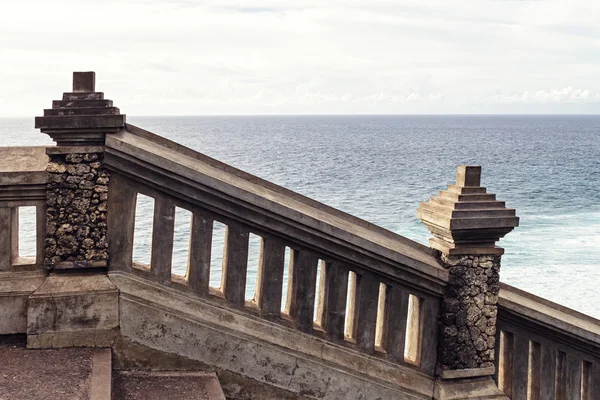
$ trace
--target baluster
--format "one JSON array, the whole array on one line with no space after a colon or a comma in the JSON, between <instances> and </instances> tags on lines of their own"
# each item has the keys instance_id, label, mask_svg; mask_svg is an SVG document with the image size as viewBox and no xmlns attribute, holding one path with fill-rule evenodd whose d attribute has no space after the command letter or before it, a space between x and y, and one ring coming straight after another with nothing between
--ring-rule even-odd
<instances>
[{"instance_id":1,"label":"baluster","mask_svg":"<svg viewBox=\"0 0 600 400\"><path fill-rule=\"evenodd\" d=\"M528 400L541 400L540 395L541 367L541 346L539 343L531 341L530 343L529 356L529 366L528 389Z\"/></svg>"},{"instance_id":2,"label":"baluster","mask_svg":"<svg viewBox=\"0 0 600 400\"><path fill-rule=\"evenodd\" d=\"M421 321L420 348L421 355L420 360L420 366L423 371L429 375L433 375L435 367L437 354L438 327L437 323L438 315L440 308L440 302L439 298L429 297L420 300L420 319Z\"/></svg>"},{"instance_id":3,"label":"baluster","mask_svg":"<svg viewBox=\"0 0 600 400\"><path fill-rule=\"evenodd\" d=\"M225 246L223 260L222 287L225 298L235 305L243 306L245 302L245 290L247 270L248 251L249 241L249 231L237 225L228 225L226 231Z\"/></svg>"},{"instance_id":4,"label":"baluster","mask_svg":"<svg viewBox=\"0 0 600 400\"><path fill-rule=\"evenodd\" d=\"M581 362L579 358L572 354L567 353L566 360L567 384L566 392L568 400L581 400Z\"/></svg>"},{"instance_id":5,"label":"baluster","mask_svg":"<svg viewBox=\"0 0 600 400\"><path fill-rule=\"evenodd\" d=\"M566 354L558 350L556 354L555 375L555 400L570 400L567 396L567 375L566 358Z\"/></svg>"},{"instance_id":6,"label":"baluster","mask_svg":"<svg viewBox=\"0 0 600 400\"><path fill-rule=\"evenodd\" d=\"M514 339L514 362L513 385L513 393L512 400L527 400L528 374L529 350L529 341L523 335L517 334Z\"/></svg>"},{"instance_id":7,"label":"baluster","mask_svg":"<svg viewBox=\"0 0 600 400\"><path fill-rule=\"evenodd\" d=\"M540 399L544 400L547 399L554 399L555 393L555 384L556 362L556 349L555 349L547 344L541 344L541 363L540 386Z\"/></svg>"},{"instance_id":8,"label":"baluster","mask_svg":"<svg viewBox=\"0 0 600 400\"><path fill-rule=\"evenodd\" d=\"M46 224L46 205L37 205L36 208L36 264L41 267L44 263L45 255L45 248Z\"/></svg>"},{"instance_id":9,"label":"baluster","mask_svg":"<svg viewBox=\"0 0 600 400\"><path fill-rule=\"evenodd\" d=\"M192 218L188 266L187 278L189 287L197 293L204 295L209 293L210 272L212 240L213 226L213 220L200 214L194 213Z\"/></svg>"},{"instance_id":10,"label":"baluster","mask_svg":"<svg viewBox=\"0 0 600 400\"><path fill-rule=\"evenodd\" d=\"M318 302L316 316L316 323L319 327L323 329L325 328L326 320L325 313L326 309L327 289L326 281L327 273L327 263L321 259L320 264L319 280L318 297Z\"/></svg>"},{"instance_id":11,"label":"baluster","mask_svg":"<svg viewBox=\"0 0 600 400\"><path fill-rule=\"evenodd\" d=\"M377 320L379 293L379 281L371 274L366 274L357 278L357 284L355 308L356 312L354 325L355 329L353 335L356 340L358 348L365 352L370 353L374 352L376 326Z\"/></svg>"},{"instance_id":12,"label":"baluster","mask_svg":"<svg viewBox=\"0 0 600 400\"><path fill-rule=\"evenodd\" d=\"M348 283L349 269L339 262L333 262L331 263L326 263L325 290L324 288L325 301L323 313L325 318L325 328L328 338L339 341L344 341L344 330Z\"/></svg>"},{"instance_id":13,"label":"baluster","mask_svg":"<svg viewBox=\"0 0 600 400\"><path fill-rule=\"evenodd\" d=\"M255 300L260 310L262 315L268 318L276 318L281 316L281 310L282 290L284 269L285 251L285 246L278 239L267 237L262 238L257 281L257 288L255 296Z\"/></svg>"},{"instance_id":14,"label":"baluster","mask_svg":"<svg viewBox=\"0 0 600 400\"><path fill-rule=\"evenodd\" d=\"M594 389L593 386L593 373L594 367L593 363L584 360L582 363L581 380L581 400L593 400Z\"/></svg>"},{"instance_id":15,"label":"baluster","mask_svg":"<svg viewBox=\"0 0 600 400\"><path fill-rule=\"evenodd\" d=\"M152 247L150 267L153 275L159 282L165 284L171 281L172 256L174 236L175 210L175 205L171 200L164 196L156 196L155 201L152 241Z\"/></svg>"},{"instance_id":16,"label":"baluster","mask_svg":"<svg viewBox=\"0 0 600 400\"><path fill-rule=\"evenodd\" d=\"M11 265L14 265L16 260L19 256L19 224L20 226L19 217L19 211L20 211L19 207L12 207L11 216L11 238L10 245L11 257L10 261Z\"/></svg>"},{"instance_id":17,"label":"baluster","mask_svg":"<svg viewBox=\"0 0 600 400\"><path fill-rule=\"evenodd\" d=\"M128 272L132 271L132 265L135 215L137 193L128 182L124 178L117 174L112 174L110 182L110 188L108 196L107 229L107 238L109 247L110 263L110 269L116 269Z\"/></svg>"},{"instance_id":18,"label":"baluster","mask_svg":"<svg viewBox=\"0 0 600 400\"><path fill-rule=\"evenodd\" d=\"M593 395L589 398L595 400L600 400L600 368L596 361L591 365L592 369L591 371L592 377L592 386L590 390L592 394Z\"/></svg>"},{"instance_id":19,"label":"baluster","mask_svg":"<svg viewBox=\"0 0 600 400\"><path fill-rule=\"evenodd\" d=\"M312 333L313 329L314 306L315 300L317 269L318 257L311 252L292 249L290 267L290 276L288 294L288 299L289 315L295 322L298 329L304 332Z\"/></svg>"},{"instance_id":20,"label":"baluster","mask_svg":"<svg viewBox=\"0 0 600 400\"><path fill-rule=\"evenodd\" d=\"M514 353L514 336L512 333L505 331L500 331L500 347L498 363L499 368L498 377L498 385L501 390L503 390L507 397L512 399L513 389L514 365L514 361L513 357Z\"/></svg>"},{"instance_id":21,"label":"baluster","mask_svg":"<svg viewBox=\"0 0 600 400\"><path fill-rule=\"evenodd\" d=\"M387 340L385 344L385 349L390 360L397 362L404 362L404 352L405 346L408 315L409 292L398 286L390 286L386 298L385 312L386 312L384 332L386 333Z\"/></svg>"},{"instance_id":22,"label":"baluster","mask_svg":"<svg viewBox=\"0 0 600 400\"><path fill-rule=\"evenodd\" d=\"M13 240L13 213L14 208L0 207L0 271L11 269L13 262L14 247Z\"/></svg>"}]
</instances>

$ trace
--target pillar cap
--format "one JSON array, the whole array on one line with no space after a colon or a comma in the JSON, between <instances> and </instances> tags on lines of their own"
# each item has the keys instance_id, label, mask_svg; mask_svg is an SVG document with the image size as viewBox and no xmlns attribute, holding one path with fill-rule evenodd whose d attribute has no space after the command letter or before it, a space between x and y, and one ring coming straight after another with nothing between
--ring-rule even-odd
<instances>
[{"instance_id":1,"label":"pillar cap","mask_svg":"<svg viewBox=\"0 0 600 400\"><path fill-rule=\"evenodd\" d=\"M434 236L430 241L430 246L447 255L496 255L503 254L504 250L494 244L520 224L514 209L506 208L504 201L498 201L495 194L487 193L486 188L481 186L481 166L474 166L460 165L457 170L456 183L448 185L448 189L440 191L437 196L432 196L428 202L422 202L417 211L417 216Z\"/></svg>"},{"instance_id":2,"label":"pillar cap","mask_svg":"<svg viewBox=\"0 0 600 400\"><path fill-rule=\"evenodd\" d=\"M35 118L35 127L50 136L60 146L88 146L105 145L105 134L118 132L124 128L126 116L120 113L119 109L113 106L113 102L104 98L104 93L95 91L95 72L73 72L73 91L63 93L62 100L54 100L51 109L44 109L44 115Z\"/></svg>"}]
</instances>

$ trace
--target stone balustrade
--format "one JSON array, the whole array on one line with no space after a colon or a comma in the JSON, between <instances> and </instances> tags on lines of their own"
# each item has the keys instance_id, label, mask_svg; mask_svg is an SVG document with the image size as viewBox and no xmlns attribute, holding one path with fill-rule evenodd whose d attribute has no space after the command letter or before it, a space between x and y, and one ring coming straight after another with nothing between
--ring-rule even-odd
<instances>
[{"instance_id":1,"label":"stone balustrade","mask_svg":"<svg viewBox=\"0 0 600 400\"><path fill-rule=\"evenodd\" d=\"M0 334L26 333L27 319L27 299L43 282L45 275L43 264L45 251L46 209L46 165L48 161L44 147L1 147L0 152ZM35 254L24 254L19 234L20 228L24 228L29 240L35 243ZM20 210L23 206L35 211L27 227L20 220Z\"/></svg>"},{"instance_id":2,"label":"stone balustrade","mask_svg":"<svg viewBox=\"0 0 600 400\"><path fill-rule=\"evenodd\" d=\"M430 248L256 177L125 122L125 116L95 88L95 73L74 73L73 89L36 119L36 126L56 140L58 146L43 148L0 148L0 334L26 333L29 348L82 346L111 347L117 365L175 368L193 361L217 373L226 393L233 395L246 385L254 398L269 399L500 399L600 399L600 322L594 319L500 283L502 249L495 243L520 223L516 213L481 186L481 167L459 166L456 183L419 207L418 216L432 233ZM141 195L154 204L147 264L134 260L135 230L142 222L136 210ZM36 257L24 259L19 250L19 207L36 208ZM219 225L225 232L219 284L214 286L214 239ZM260 239L255 288L248 285L250 237ZM189 237L175 236L177 209L189 214ZM173 265L173 247L189 248L186 265Z\"/></svg>"},{"instance_id":3,"label":"stone balustrade","mask_svg":"<svg viewBox=\"0 0 600 400\"><path fill-rule=\"evenodd\" d=\"M499 298L497 345L495 346L497 370L495 379L499 387L510 399L519 400L539 399L572 400L590 400L600 398L600 321L502 283Z\"/></svg>"},{"instance_id":4,"label":"stone balustrade","mask_svg":"<svg viewBox=\"0 0 600 400\"><path fill-rule=\"evenodd\" d=\"M0 244L0 271L34 270L43 265L44 253L46 194L46 165L48 160L44 147L6 147L0 149ZM35 257L23 257L19 251L19 207L35 207L35 225L32 231L35 236L36 246Z\"/></svg>"},{"instance_id":5,"label":"stone balustrade","mask_svg":"<svg viewBox=\"0 0 600 400\"><path fill-rule=\"evenodd\" d=\"M352 226L353 218L340 212L328 213L329 208L191 151L172 151L177 145L128 124L126 130L107 137L105 164L111 175L108 211L111 262L110 271L126 272L194 295L224 300L226 305L358 351L433 375L436 357L437 320L442 290L448 274L440 267L431 250L361 221L363 226ZM154 199L154 215L150 265L140 265L132 260L136 198L139 193ZM172 273L174 219L176 206L191 212L190 254L184 277ZM226 226L221 285L216 289L209 286L212 232L215 220ZM261 244L255 298L246 302L249 234L260 236ZM286 246L291 252L290 265L283 265ZM282 294L287 283L287 301L282 305ZM289 270L289 282L283 282L284 268ZM394 249L406 249L404 255Z\"/></svg>"}]
</instances>

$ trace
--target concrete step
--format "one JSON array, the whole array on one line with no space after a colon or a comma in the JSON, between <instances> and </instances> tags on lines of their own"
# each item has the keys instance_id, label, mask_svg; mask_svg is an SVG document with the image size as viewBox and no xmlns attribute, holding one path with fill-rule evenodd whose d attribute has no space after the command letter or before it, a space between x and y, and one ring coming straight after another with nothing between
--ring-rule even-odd
<instances>
[{"instance_id":1,"label":"concrete step","mask_svg":"<svg viewBox=\"0 0 600 400\"><path fill-rule=\"evenodd\" d=\"M0 336L0 400L138 400L164 400L168 399L189 400L226 400L216 374L203 372L161 371L113 371L111 350L107 348L97 348L27 349L23 340L8 341Z\"/></svg>"},{"instance_id":2,"label":"concrete step","mask_svg":"<svg viewBox=\"0 0 600 400\"><path fill-rule=\"evenodd\" d=\"M226 400L217 377L215 373L170 371L113 371L113 391L112 400L163 400L167 399L188 400Z\"/></svg>"},{"instance_id":3,"label":"concrete step","mask_svg":"<svg viewBox=\"0 0 600 400\"><path fill-rule=\"evenodd\" d=\"M65 400L110 400L111 382L111 356L110 349L98 349L76 348L44 350L32 350L25 348L25 343L14 343L10 344L0 344L0 400L44 400L48 399Z\"/></svg>"}]
</instances>

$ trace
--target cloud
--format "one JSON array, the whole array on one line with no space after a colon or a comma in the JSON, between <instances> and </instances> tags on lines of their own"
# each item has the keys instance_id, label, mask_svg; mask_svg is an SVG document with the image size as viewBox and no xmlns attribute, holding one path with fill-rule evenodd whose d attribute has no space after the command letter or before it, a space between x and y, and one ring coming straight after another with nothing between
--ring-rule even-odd
<instances>
[{"instance_id":1,"label":"cloud","mask_svg":"<svg viewBox=\"0 0 600 400\"><path fill-rule=\"evenodd\" d=\"M493 100L501 103L516 103L535 104L558 103L583 103L592 102L600 98L600 93L596 93L592 94L589 89L580 89L570 86L560 89L556 89L532 91L525 91L521 93L505 94L498 94L492 97Z\"/></svg>"},{"instance_id":2,"label":"cloud","mask_svg":"<svg viewBox=\"0 0 600 400\"><path fill-rule=\"evenodd\" d=\"M99 87L128 114L311 113L373 113L508 112L517 104L539 105L538 112L554 112L556 104L571 104L570 112L588 111L598 102L600 55L600 10L592 0L499 1L493 0L420 1L416 0L208 0L110 0L100 3L91 0L33 1L7 3L0 16L0 108L2 115L33 115L68 88L72 70L97 70Z\"/></svg>"}]
</instances>

